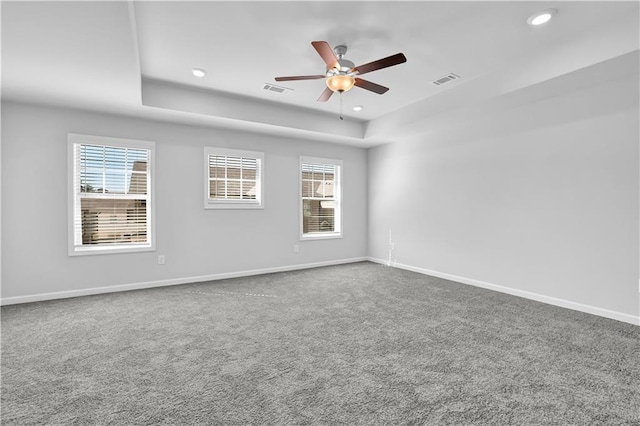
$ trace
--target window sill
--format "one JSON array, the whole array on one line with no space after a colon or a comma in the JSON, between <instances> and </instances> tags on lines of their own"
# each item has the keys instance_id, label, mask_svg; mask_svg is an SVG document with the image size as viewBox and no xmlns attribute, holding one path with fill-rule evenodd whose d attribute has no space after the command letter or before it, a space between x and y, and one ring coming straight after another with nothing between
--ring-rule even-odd
<instances>
[{"instance_id":1,"label":"window sill","mask_svg":"<svg viewBox=\"0 0 640 426\"><path fill-rule=\"evenodd\" d=\"M315 240L336 239L341 239L343 235L339 232L319 232L317 233L312 233L302 234L300 237L300 241L311 241Z\"/></svg>"},{"instance_id":2,"label":"window sill","mask_svg":"<svg viewBox=\"0 0 640 426\"><path fill-rule=\"evenodd\" d=\"M205 202L204 207L206 209L264 209L264 205L261 203L249 203L227 202Z\"/></svg>"},{"instance_id":3,"label":"window sill","mask_svg":"<svg viewBox=\"0 0 640 426\"><path fill-rule=\"evenodd\" d=\"M90 246L73 247L69 249L69 256L74 256L97 255L114 254L133 253L155 251L155 247L151 245L141 245L133 247L129 246L124 247L124 246L111 247L97 246L90 247Z\"/></svg>"}]
</instances>

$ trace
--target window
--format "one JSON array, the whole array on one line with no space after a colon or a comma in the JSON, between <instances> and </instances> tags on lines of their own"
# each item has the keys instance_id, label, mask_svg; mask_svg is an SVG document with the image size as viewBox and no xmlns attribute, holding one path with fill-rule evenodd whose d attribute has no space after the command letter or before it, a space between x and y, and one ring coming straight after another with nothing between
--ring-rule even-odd
<instances>
[{"instance_id":1,"label":"window","mask_svg":"<svg viewBox=\"0 0 640 426\"><path fill-rule=\"evenodd\" d=\"M263 172L264 154L260 152L246 151L205 147L205 194L204 205L205 209L225 208L230 209L255 208L263 208Z\"/></svg>"},{"instance_id":2,"label":"window","mask_svg":"<svg viewBox=\"0 0 640 426\"><path fill-rule=\"evenodd\" d=\"M69 134L69 181L70 191L69 204L70 218L69 255L108 253L154 250L153 229L153 153L155 144L151 142L73 134Z\"/></svg>"},{"instance_id":3,"label":"window","mask_svg":"<svg viewBox=\"0 0 640 426\"><path fill-rule=\"evenodd\" d=\"M301 206L301 239L336 238L341 237L341 184L340 180L342 161L309 157L301 157L300 162Z\"/></svg>"}]
</instances>

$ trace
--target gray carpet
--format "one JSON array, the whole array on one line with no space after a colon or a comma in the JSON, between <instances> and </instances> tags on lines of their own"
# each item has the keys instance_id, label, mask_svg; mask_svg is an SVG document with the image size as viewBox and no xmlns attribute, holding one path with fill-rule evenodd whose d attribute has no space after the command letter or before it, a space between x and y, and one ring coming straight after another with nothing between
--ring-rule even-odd
<instances>
[{"instance_id":1,"label":"gray carpet","mask_svg":"<svg viewBox=\"0 0 640 426\"><path fill-rule=\"evenodd\" d=\"M384 266L365 262L346 265L220 281L2 307L2 425L383 425L640 425L640 327Z\"/></svg>"}]
</instances>

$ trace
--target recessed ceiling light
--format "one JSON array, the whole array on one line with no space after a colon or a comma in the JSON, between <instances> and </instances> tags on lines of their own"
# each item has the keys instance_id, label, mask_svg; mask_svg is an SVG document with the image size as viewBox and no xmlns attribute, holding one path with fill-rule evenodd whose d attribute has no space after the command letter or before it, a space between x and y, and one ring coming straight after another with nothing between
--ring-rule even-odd
<instances>
[{"instance_id":1,"label":"recessed ceiling light","mask_svg":"<svg viewBox=\"0 0 640 426\"><path fill-rule=\"evenodd\" d=\"M354 111L361 111L363 110L363 106L359 105L355 106L353 108Z\"/></svg>"},{"instance_id":2,"label":"recessed ceiling light","mask_svg":"<svg viewBox=\"0 0 640 426\"><path fill-rule=\"evenodd\" d=\"M536 13L532 15L528 18L527 23L532 26L538 26L542 25L546 23L557 13L557 9L548 9L543 11Z\"/></svg>"},{"instance_id":3,"label":"recessed ceiling light","mask_svg":"<svg viewBox=\"0 0 640 426\"><path fill-rule=\"evenodd\" d=\"M198 68L193 68L192 71L193 75L200 78L205 76L206 75L206 71L204 69Z\"/></svg>"}]
</instances>

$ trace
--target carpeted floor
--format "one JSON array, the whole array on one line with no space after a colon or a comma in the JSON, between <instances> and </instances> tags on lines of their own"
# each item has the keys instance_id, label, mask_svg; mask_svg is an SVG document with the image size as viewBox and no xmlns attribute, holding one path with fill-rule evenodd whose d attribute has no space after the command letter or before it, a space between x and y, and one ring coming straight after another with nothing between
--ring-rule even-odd
<instances>
[{"instance_id":1,"label":"carpeted floor","mask_svg":"<svg viewBox=\"0 0 640 426\"><path fill-rule=\"evenodd\" d=\"M384 266L366 262L324 268L21 305L2 307L2 376L1 417L2 425L416 425L640 425L640 327Z\"/></svg>"}]
</instances>

